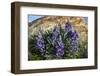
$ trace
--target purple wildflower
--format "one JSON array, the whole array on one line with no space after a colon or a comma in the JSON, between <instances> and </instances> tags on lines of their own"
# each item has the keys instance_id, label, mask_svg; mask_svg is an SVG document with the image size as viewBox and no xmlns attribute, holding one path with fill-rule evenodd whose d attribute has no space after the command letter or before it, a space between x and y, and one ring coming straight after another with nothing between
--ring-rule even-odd
<instances>
[{"instance_id":1,"label":"purple wildflower","mask_svg":"<svg viewBox=\"0 0 100 76\"><path fill-rule=\"evenodd\" d=\"M78 43L77 40L72 40L71 43L71 53L73 50L76 51L78 47Z\"/></svg>"},{"instance_id":2,"label":"purple wildflower","mask_svg":"<svg viewBox=\"0 0 100 76\"><path fill-rule=\"evenodd\" d=\"M68 34L68 32L73 30L72 29L71 23L67 22L65 25L65 30Z\"/></svg>"},{"instance_id":3,"label":"purple wildflower","mask_svg":"<svg viewBox=\"0 0 100 76\"><path fill-rule=\"evenodd\" d=\"M37 42L37 47L40 48L44 48L44 40L38 37L36 38Z\"/></svg>"},{"instance_id":4,"label":"purple wildflower","mask_svg":"<svg viewBox=\"0 0 100 76\"><path fill-rule=\"evenodd\" d=\"M60 40L55 43L56 56L58 57L62 57L64 54L64 45L62 41Z\"/></svg>"},{"instance_id":5,"label":"purple wildflower","mask_svg":"<svg viewBox=\"0 0 100 76\"><path fill-rule=\"evenodd\" d=\"M58 49L56 53L57 58L58 57L62 57L64 54L64 50L62 49Z\"/></svg>"},{"instance_id":6,"label":"purple wildflower","mask_svg":"<svg viewBox=\"0 0 100 76\"><path fill-rule=\"evenodd\" d=\"M78 37L78 33L75 31L71 33L71 38L72 40L76 40Z\"/></svg>"},{"instance_id":7,"label":"purple wildflower","mask_svg":"<svg viewBox=\"0 0 100 76\"><path fill-rule=\"evenodd\" d=\"M75 30L74 32L70 31L68 34L71 40L71 49L70 49L72 53L73 50L76 51L78 47L78 34Z\"/></svg>"},{"instance_id":8,"label":"purple wildflower","mask_svg":"<svg viewBox=\"0 0 100 76\"><path fill-rule=\"evenodd\" d=\"M60 28L59 27L55 27L52 32L52 39L53 43L57 40L59 39L60 32Z\"/></svg>"},{"instance_id":9,"label":"purple wildflower","mask_svg":"<svg viewBox=\"0 0 100 76\"><path fill-rule=\"evenodd\" d=\"M36 45L38 49L40 49L41 54L42 54L46 51L44 49L45 47L44 40L40 32L36 38Z\"/></svg>"}]
</instances>

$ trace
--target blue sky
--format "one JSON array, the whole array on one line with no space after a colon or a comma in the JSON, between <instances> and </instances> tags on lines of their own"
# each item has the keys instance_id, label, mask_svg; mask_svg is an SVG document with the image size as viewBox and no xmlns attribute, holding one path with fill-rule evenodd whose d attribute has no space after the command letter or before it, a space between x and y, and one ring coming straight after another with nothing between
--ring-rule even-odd
<instances>
[{"instance_id":1,"label":"blue sky","mask_svg":"<svg viewBox=\"0 0 100 76\"><path fill-rule=\"evenodd\" d=\"M84 19L86 23L87 25L88 23L88 17L84 17Z\"/></svg>"},{"instance_id":2,"label":"blue sky","mask_svg":"<svg viewBox=\"0 0 100 76\"><path fill-rule=\"evenodd\" d=\"M39 18L44 17L42 16L31 15L28 15L28 22L31 22Z\"/></svg>"}]
</instances>

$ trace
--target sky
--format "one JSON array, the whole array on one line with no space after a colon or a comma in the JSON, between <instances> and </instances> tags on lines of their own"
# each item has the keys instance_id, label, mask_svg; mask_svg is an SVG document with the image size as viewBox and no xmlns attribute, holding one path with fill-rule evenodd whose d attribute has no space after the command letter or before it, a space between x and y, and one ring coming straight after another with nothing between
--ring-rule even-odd
<instances>
[{"instance_id":1,"label":"sky","mask_svg":"<svg viewBox=\"0 0 100 76\"><path fill-rule=\"evenodd\" d=\"M28 15L28 22L31 22L39 18L43 17L44 16L32 15Z\"/></svg>"},{"instance_id":2,"label":"sky","mask_svg":"<svg viewBox=\"0 0 100 76\"><path fill-rule=\"evenodd\" d=\"M88 26L88 17L84 17L85 22Z\"/></svg>"}]
</instances>

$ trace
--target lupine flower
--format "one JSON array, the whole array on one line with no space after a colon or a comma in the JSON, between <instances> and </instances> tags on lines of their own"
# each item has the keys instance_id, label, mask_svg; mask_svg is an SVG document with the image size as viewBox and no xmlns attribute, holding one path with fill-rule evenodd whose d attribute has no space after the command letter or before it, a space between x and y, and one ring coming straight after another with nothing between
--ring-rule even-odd
<instances>
[{"instance_id":1,"label":"lupine flower","mask_svg":"<svg viewBox=\"0 0 100 76\"><path fill-rule=\"evenodd\" d=\"M71 43L71 53L74 49L75 52L78 48L78 44L77 40L72 40Z\"/></svg>"},{"instance_id":2,"label":"lupine flower","mask_svg":"<svg viewBox=\"0 0 100 76\"><path fill-rule=\"evenodd\" d=\"M74 32L70 31L68 34L71 40L71 46L70 50L72 53L74 49L76 51L78 47L78 34L75 30Z\"/></svg>"},{"instance_id":3,"label":"lupine flower","mask_svg":"<svg viewBox=\"0 0 100 76\"><path fill-rule=\"evenodd\" d=\"M58 40L60 33L60 28L59 27L55 27L52 32L52 37L53 43L57 40Z\"/></svg>"},{"instance_id":4,"label":"lupine flower","mask_svg":"<svg viewBox=\"0 0 100 76\"><path fill-rule=\"evenodd\" d=\"M55 43L56 56L58 57L62 57L64 54L64 45L62 41L63 40L58 39L60 40Z\"/></svg>"},{"instance_id":5,"label":"lupine flower","mask_svg":"<svg viewBox=\"0 0 100 76\"><path fill-rule=\"evenodd\" d=\"M36 38L37 42L37 47L40 48L44 48L44 43L43 39L42 39L38 37Z\"/></svg>"},{"instance_id":6,"label":"lupine flower","mask_svg":"<svg viewBox=\"0 0 100 76\"><path fill-rule=\"evenodd\" d=\"M65 25L65 30L67 33L73 30L72 29L71 23L67 22Z\"/></svg>"},{"instance_id":7,"label":"lupine flower","mask_svg":"<svg viewBox=\"0 0 100 76\"><path fill-rule=\"evenodd\" d=\"M40 32L36 38L36 44L37 48L39 48L42 55L45 51L44 49L45 47L44 40Z\"/></svg>"},{"instance_id":8,"label":"lupine flower","mask_svg":"<svg viewBox=\"0 0 100 76\"><path fill-rule=\"evenodd\" d=\"M56 56L58 57L62 57L64 54L64 50L62 49L58 49L56 52Z\"/></svg>"},{"instance_id":9,"label":"lupine flower","mask_svg":"<svg viewBox=\"0 0 100 76\"><path fill-rule=\"evenodd\" d=\"M70 31L69 33L72 40L77 40L78 36L78 34L75 30L74 32Z\"/></svg>"}]
</instances>

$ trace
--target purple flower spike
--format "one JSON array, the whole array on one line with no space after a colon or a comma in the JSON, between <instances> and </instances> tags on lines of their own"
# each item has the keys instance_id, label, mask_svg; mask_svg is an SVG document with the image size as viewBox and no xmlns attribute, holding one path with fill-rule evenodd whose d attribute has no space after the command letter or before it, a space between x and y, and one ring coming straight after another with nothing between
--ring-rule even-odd
<instances>
[{"instance_id":1,"label":"purple flower spike","mask_svg":"<svg viewBox=\"0 0 100 76\"><path fill-rule=\"evenodd\" d=\"M44 48L44 43L43 39L39 38L36 38L37 42L37 47L40 48Z\"/></svg>"},{"instance_id":2,"label":"purple flower spike","mask_svg":"<svg viewBox=\"0 0 100 76\"><path fill-rule=\"evenodd\" d=\"M62 41L57 41L55 44L56 56L58 57L62 57L64 54L64 43L63 45Z\"/></svg>"},{"instance_id":3,"label":"purple flower spike","mask_svg":"<svg viewBox=\"0 0 100 76\"><path fill-rule=\"evenodd\" d=\"M45 51L44 49L45 47L44 40L40 32L36 38L36 45L38 49L40 49L41 54L43 55Z\"/></svg>"},{"instance_id":4,"label":"purple flower spike","mask_svg":"<svg viewBox=\"0 0 100 76\"><path fill-rule=\"evenodd\" d=\"M71 47L70 51L72 52L77 50L78 48L78 44L77 40L72 40L71 43Z\"/></svg>"},{"instance_id":5,"label":"purple flower spike","mask_svg":"<svg viewBox=\"0 0 100 76\"><path fill-rule=\"evenodd\" d=\"M78 37L78 33L76 31L72 32L74 31L70 31L69 33L68 31L68 34L72 40L76 40Z\"/></svg>"},{"instance_id":6,"label":"purple flower spike","mask_svg":"<svg viewBox=\"0 0 100 76\"><path fill-rule=\"evenodd\" d=\"M75 30L74 32L70 31L68 34L71 40L71 46L70 51L72 52L77 50L78 46L78 34Z\"/></svg>"},{"instance_id":7,"label":"purple flower spike","mask_svg":"<svg viewBox=\"0 0 100 76\"><path fill-rule=\"evenodd\" d=\"M64 50L62 49L58 49L56 53L57 58L58 57L62 57L64 54Z\"/></svg>"},{"instance_id":8,"label":"purple flower spike","mask_svg":"<svg viewBox=\"0 0 100 76\"><path fill-rule=\"evenodd\" d=\"M71 23L67 22L65 25L65 31L67 32L72 31L72 27Z\"/></svg>"},{"instance_id":9,"label":"purple flower spike","mask_svg":"<svg viewBox=\"0 0 100 76\"><path fill-rule=\"evenodd\" d=\"M60 32L60 28L59 27L55 27L53 31L52 32L52 39L53 43L57 40L59 39Z\"/></svg>"}]
</instances>

